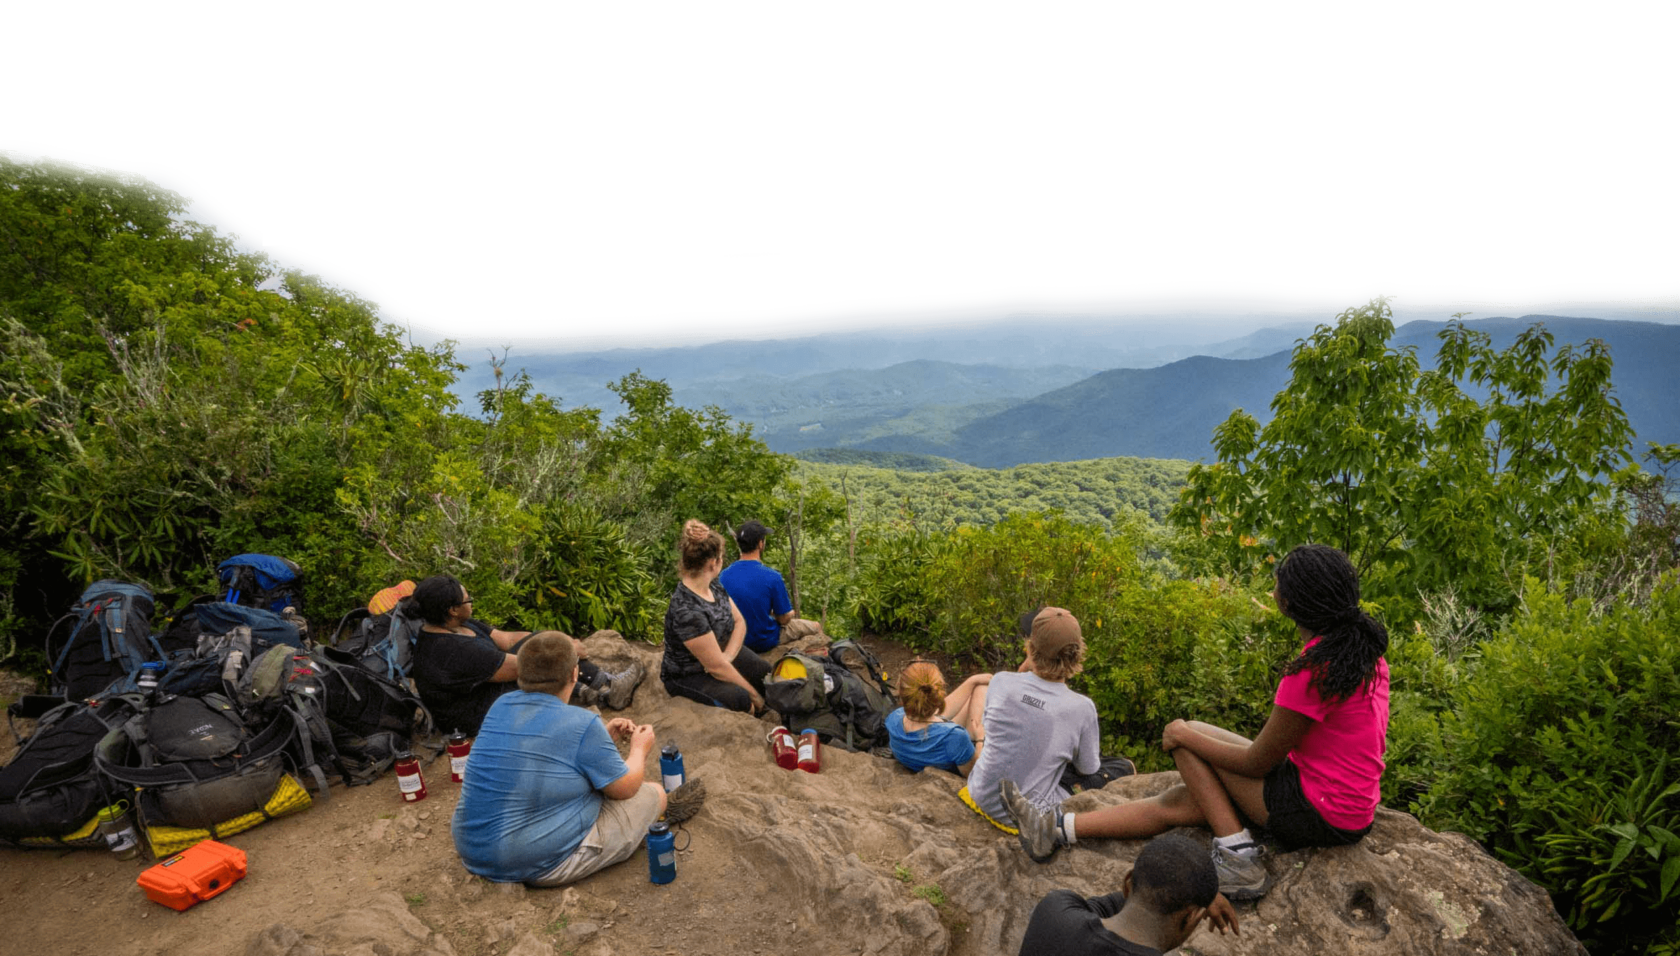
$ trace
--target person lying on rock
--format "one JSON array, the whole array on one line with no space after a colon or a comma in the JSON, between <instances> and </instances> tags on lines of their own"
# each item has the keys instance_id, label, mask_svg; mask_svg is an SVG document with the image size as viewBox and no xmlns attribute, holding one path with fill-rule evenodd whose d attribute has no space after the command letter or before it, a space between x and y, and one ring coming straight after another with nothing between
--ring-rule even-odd
<instances>
[{"instance_id":1,"label":"person lying on rock","mask_svg":"<svg viewBox=\"0 0 1680 956\"><path fill-rule=\"evenodd\" d=\"M965 680L954 693L947 696L944 677L937 665L929 661L916 661L907 666L898 679L897 693L902 706L889 713L886 722L892 751L896 759L911 771L918 772L929 766L966 776L983 747L985 735L982 719L986 707L987 687L992 679L990 674L974 675Z\"/></svg>"},{"instance_id":2,"label":"person lying on rock","mask_svg":"<svg viewBox=\"0 0 1680 956\"><path fill-rule=\"evenodd\" d=\"M468 761L451 826L455 847L468 871L496 882L523 882L532 886L557 886L575 881L630 857L668 804L661 785L643 780L643 767L656 745L654 728L617 717L604 725L599 714L567 704L580 678L575 643L563 633L551 631L530 636L520 647L517 689L497 697L483 720ZM613 740L629 740L629 755L622 758Z\"/></svg>"},{"instance_id":3,"label":"person lying on rock","mask_svg":"<svg viewBox=\"0 0 1680 956\"><path fill-rule=\"evenodd\" d=\"M1019 953L1023 956L1155 956L1175 950L1193 936L1205 920L1223 935L1228 931L1240 934L1239 922L1230 903L1217 890L1218 877L1206 849L1183 835L1162 835L1146 844L1123 879L1119 892L1087 899L1070 890L1053 890L1034 908Z\"/></svg>"},{"instance_id":4,"label":"person lying on rock","mask_svg":"<svg viewBox=\"0 0 1680 956\"><path fill-rule=\"evenodd\" d=\"M1215 835L1213 855L1222 894L1232 899L1252 899L1264 894L1268 873L1259 859L1260 847L1242 821L1264 826L1284 849L1355 844L1370 830L1379 800L1389 714L1389 673L1385 658L1388 631L1360 608L1357 573L1344 553L1326 545L1308 544L1293 549L1276 567L1274 599L1280 611L1295 622L1304 647L1284 669L1270 716L1254 741L1206 723L1175 720L1164 729L1161 747L1173 756L1184 783L1150 798L1078 814L1043 808L1011 780L1000 782L1000 794L1019 823L1019 839L1031 858L1041 863L1078 838L1145 838L1180 826L1207 825Z\"/></svg>"},{"instance_id":5,"label":"person lying on rock","mask_svg":"<svg viewBox=\"0 0 1680 956\"><path fill-rule=\"evenodd\" d=\"M440 730L475 735L494 700L515 689L519 671L517 653L520 643L532 633L497 630L471 616L473 601L462 584L450 575L436 575L420 582L409 597L424 623L416 639L412 672L419 695ZM589 661L580 661L583 687L574 704L620 709L629 705L646 670L638 662L617 673L608 673ZM581 641L571 640L580 659L587 653Z\"/></svg>"},{"instance_id":6,"label":"person lying on rock","mask_svg":"<svg viewBox=\"0 0 1680 956\"><path fill-rule=\"evenodd\" d=\"M744 644L747 625L727 591L716 580L722 568L724 545L722 537L698 519L686 521L679 544L680 578L664 618L664 647L660 674L666 690L672 695L731 710L756 713L762 710L764 682L771 665Z\"/></svg>"},{"instance_id":7,"label":"person lying on rock","mask_svg":"<svg viewBox=\"0 0 1680 956\"><path fill-rule=\"evenodd\" d=\"M1006 832L1014 832L1015 812L1002 801L1000 785L1005 778L1017 782L1030 803L1052 808L1071 795L1060 783L1065 769L1071 764L1080 774L1094 774L1100 767L1100 738L1096 707L1091 699L1068 688L1066 681L1080 671L1086 648L1078 620L1064 608L1045 607L1035 616L1025 645L1026 658L1018 671L992 675L985 698L982 736L986 743L969 773L968 785L959 792L959 798Z\"/></svg>"}]
</instances>

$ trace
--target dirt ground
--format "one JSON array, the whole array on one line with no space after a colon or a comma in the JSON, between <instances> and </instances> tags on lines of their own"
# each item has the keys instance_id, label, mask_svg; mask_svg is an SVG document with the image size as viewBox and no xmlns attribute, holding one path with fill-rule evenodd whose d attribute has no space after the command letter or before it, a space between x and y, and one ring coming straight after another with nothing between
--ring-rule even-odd
<instances>
[{"instance_id":1,"label":"dirt ground","mask_svg":"<svg viewBox=\"0 0 1680 956\"><path fill-rule=\"evenodd\" d=\"M153 860L119 861L101 850L0 850L0 895L13 918L0 943L0 954L208 956L242 953L251 934L279 921L303 931L316 919L374 892L393 891L405 900L411 913L448 940L460 956L502 954L528 931L553 942L556 953L726 954L736 956L808 951L814 935L827 931L806 907L783 907L783 888L742 857L714 816L742 807L714 790L705 809L678 836L677 881L660 887L649 883L645 853L567 889L536 890L490 884L466 873L455 855L448 826L460 787L449 780L447 758L426 766L427 800L405 804L392 775L357 789L334 784L328 801L224 840L248 853L249 876L221 896L179 914L147 899L134 880ZM796 800L807 795L817 801L846 799L846 763L881 759L828 750L828 775L791 774L773 766L766 747L747 744L723 755L686 750L690 774L708 777L707 763L722 759ZM625 715L654 725L661 741L702 737L694 721L717 713L671 701L651 676ZM893 675L916 655L899 645L868 640ZM909 847L883 847L863 851L864 863L890 871ZM955 924L951 952L963 953L961 923ZM646 769L648 780L659 780L657 754ZM0 757L10 758L11 738L6 734Z\"/></svg>"}]
</instances>

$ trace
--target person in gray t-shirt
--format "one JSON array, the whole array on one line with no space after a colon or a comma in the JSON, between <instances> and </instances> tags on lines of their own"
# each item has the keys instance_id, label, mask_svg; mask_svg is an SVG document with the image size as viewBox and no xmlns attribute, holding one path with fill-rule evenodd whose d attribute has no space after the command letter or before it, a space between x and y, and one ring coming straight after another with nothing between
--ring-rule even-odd
<instances>
[{"instance_id":1,"label":"person in gray t-shirt","mask_svg":"<svg viewBox=\"0 0 1680 956\"><path fill-rule=\"evenodd\" d=\"M1065 767L1071 763L1081 773L1095 773L1100 765L1098 717L1093 700L1068 688L1065 682L1080 670L1085 650L1079 622L1065 609L1046 607L1034 617L1021 672L995 674L990 685L983 720L986 744L968 777L969 797L996 822L1013 825L1013 818L998 792L1002 780L1013 780L1029 801L1048 808L1071 796L1059 783Z\"/></svg>"}]
</instances>

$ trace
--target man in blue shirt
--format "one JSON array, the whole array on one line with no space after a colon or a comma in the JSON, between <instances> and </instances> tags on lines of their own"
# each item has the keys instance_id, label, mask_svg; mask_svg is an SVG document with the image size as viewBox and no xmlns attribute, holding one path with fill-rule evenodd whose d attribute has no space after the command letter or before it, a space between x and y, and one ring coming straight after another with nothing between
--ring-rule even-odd
<instances>
[{"instance_id":1,"label":"man in blue shirt","mask_svg":"<svg viewBox=\"0 0 1680 956\"><path fill-rule=\"evenodd\" d=\"M604 725L596 713L567 704L578 682L578 661L572 639L558 632L544 632L528 638L518 650L518 690L500 695L486 713L469 758L452 824L455 846L467 870L493 881L555 886L570 883L630 857L666 806L666 794L657 783L643 781L643 768L656 745L654 729L619 717ZM622 759L613 740L629 740L629 756Z\"/></svg>"},{"instance_id":2,"label":"man in blue shirt","mask_svg":"<svg viewBox=\"0 0 1680 956\"><path fill-rule=\"evenodd\" d=\"M745 646L758 653L765 653L781 644L782 626L796 618L782 574L762 564L762 551L769 529L756 520L748 520L734 535L740 551L740 558L720 573L718 580L740 611L747 627Z\"/></svg>"}]
</instances>

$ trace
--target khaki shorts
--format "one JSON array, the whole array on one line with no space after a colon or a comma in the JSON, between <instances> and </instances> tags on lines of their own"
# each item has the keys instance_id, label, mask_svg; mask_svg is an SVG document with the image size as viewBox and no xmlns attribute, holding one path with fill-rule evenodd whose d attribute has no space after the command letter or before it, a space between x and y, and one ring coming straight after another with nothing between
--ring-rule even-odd
<instances>
[{"instance_id":1,"label":"khaki shorts","mask_svg":"<svg viewBox=\"0 0 1680 956\"><path fill-rule=\"evenodd\" d=\"M649 782L643 784L632 798L622 801L605 798L596 822L577 849L555 869L536 879L526 881L528 886L541 887L559 886L576 881L629 858L642 845L649 827L659 818L659 785Z\"/></svg>"}]
</instances>

